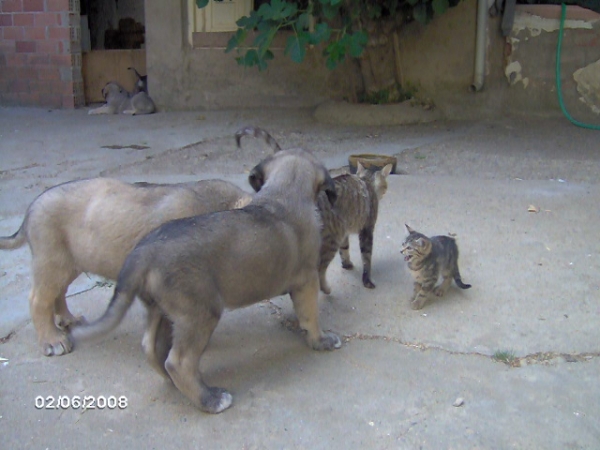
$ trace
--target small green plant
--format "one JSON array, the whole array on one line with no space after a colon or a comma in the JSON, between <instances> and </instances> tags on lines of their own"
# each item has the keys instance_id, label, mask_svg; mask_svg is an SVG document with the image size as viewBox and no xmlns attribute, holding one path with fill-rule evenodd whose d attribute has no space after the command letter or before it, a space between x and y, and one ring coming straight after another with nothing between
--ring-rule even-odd
<instances>
[{"instance_id":1,"label":"small green plant","mask_svg":"<svg viewBox=\"0 0 600 450\"><path fill-rule=\"evenodd\" d=\"M508 365L514 365L517 360L514 351L510 350L499 350L494 353L493 358L497 361L502 362Z\"/></svg>"},{"instance_id":2,"label":"small green plant","mask_svg":"<svg viewBox=\"0 0 600 450\"><path fill-rule=\"evenodd\" d=\"M379 105L393 103L400 103L414 98L416 92L415 88L409 85L408 87L404 88L398 84L391 86L391 87L372 92L359 95L358 99L360 103L366 103Z\"/></svg>"}]
</instances>

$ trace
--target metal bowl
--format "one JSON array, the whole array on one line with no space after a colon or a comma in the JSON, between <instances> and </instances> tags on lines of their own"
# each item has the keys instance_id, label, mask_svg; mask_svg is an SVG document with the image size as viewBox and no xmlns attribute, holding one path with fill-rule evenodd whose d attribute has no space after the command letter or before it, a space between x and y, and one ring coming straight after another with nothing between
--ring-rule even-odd
<instances>
[{"instance_id":1,"label":"metal bowl","mask_svg":"<svg viewBox=\"0 0 600 450\"><path fill-rule=\"evenodd\" d=\"M357 160L367 169L376 170L380 170L384 168L387 164L392 164L392 169L391 174L394 174L396 171L397 162L397 158L392 156L385 155L369 154L357 154L353 155L350 155L348 159L351 174L355 174L357 170Z\"/></svg>"}]
</instances>

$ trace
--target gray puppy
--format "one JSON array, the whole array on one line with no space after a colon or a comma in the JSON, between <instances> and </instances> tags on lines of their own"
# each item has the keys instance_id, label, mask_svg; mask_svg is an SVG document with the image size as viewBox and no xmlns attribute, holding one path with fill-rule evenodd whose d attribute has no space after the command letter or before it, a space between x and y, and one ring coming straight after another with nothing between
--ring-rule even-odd
<instances>
[{"instance_id":1,"label":"gray puppy","mask_svg":"<svg viewBox=\"0 0 600 450\"><path fill-rule=\"evenodd\" d=\"M144 350L151 365L167 378L201 410L211 413L220 413L232 404L232 395L222 388L208 386L203 382L199 368L200 359L225 308L239 308L285 293L290 294L301 327L307 331L307 342L314 350L331 350L342 346L338 335L322 331L319 322L318 299L319 285L318 266L320 243L320 221L315 202L320 191L324 190L333 202L336 195L333 181L325 168L312 154L300 149L278 151L260 163L250 173L249 182L257 192L249 205L241 209L214 213L168 222L144 237L126 259L109 306L103 317L94 323L73 328L71 337L75 343L104 335L118 326L137 295L148 308L148 322L143 341Z\"/></svg>"}]
</instances>

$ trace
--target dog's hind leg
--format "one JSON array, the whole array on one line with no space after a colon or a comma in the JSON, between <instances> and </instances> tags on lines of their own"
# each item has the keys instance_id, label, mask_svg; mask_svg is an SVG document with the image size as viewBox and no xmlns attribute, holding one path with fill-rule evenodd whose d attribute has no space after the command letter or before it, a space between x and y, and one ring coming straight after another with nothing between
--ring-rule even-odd
<instances>
[{"instance_id":1,"label":"dog's hind leg","mask_svg":"<svg viewBox=\"0 0 600 450\"><path fill-rule=\"evenodd\" d=\"M181 313L178 317L173 319L173 345L165 363L165 367L175 386L199 408L208 413L219 413L231 406L233 397L225 389L207 386L202 380L199 368L199 361L220 318L220 312L211 311L209 306L201 305L202 311L194 311L194 314ZM185 299L185 302L191 302L196 303L196 299Z\"/></svg>"},{"instance_id":2,"label":"dog's hind leg","mask_svg":"<svg viewBox=\"0 0 600 450\"><path fill-rule=\"evenodd\" d=\"M308 343L314 350L333 350L341 347L341 340L336 334L329 332L323 332L319 324L318 296L319 286L319 278L316 271L305 284L299 288L294 288L290 294L293 302L295 311L298 318L300 327L307 331L307 337Z\"/></svg>"},{"instance_id":3,"label":"dog's hind leg","mask_svg":"<svg viewBox=\"0 0 600 450\"><path fill-rule=\"evenodd\" d=\"M148 306L147 326L143 336L142 345L149 364L161 375L171 382L171 379L165 367L165 363L172 345L172 325L170 320L164 316L161 310L155 306Z\"/></svg>"}]
</instances>

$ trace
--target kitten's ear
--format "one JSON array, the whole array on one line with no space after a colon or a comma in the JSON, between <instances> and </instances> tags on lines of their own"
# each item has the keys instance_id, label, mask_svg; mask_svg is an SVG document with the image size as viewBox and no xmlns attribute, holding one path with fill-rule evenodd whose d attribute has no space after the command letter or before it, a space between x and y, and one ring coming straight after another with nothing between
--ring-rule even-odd
<instances>
[{"instance_id":1,"label":"kitten's ear","mask_svg":"<svg viewBox=\"0 0 600 450\"><path fill-rule=\"evenodd\" d=\"M387 178L390 174L392 170L393 166L392 164L387 164L381 171L381 173L384 178Z\"/></svg>"},{"instance_id":2,"label":"kitten's ear","mask_svg":"<svg viewBox=\"0 0 600 450\"><path fill-rule=\"evenodd\" d=\"M414 231L410 226L409 227L406 223L405 226L407 230L410 234L415 233L415 229Z\"/></svg>"}]
</instances>

